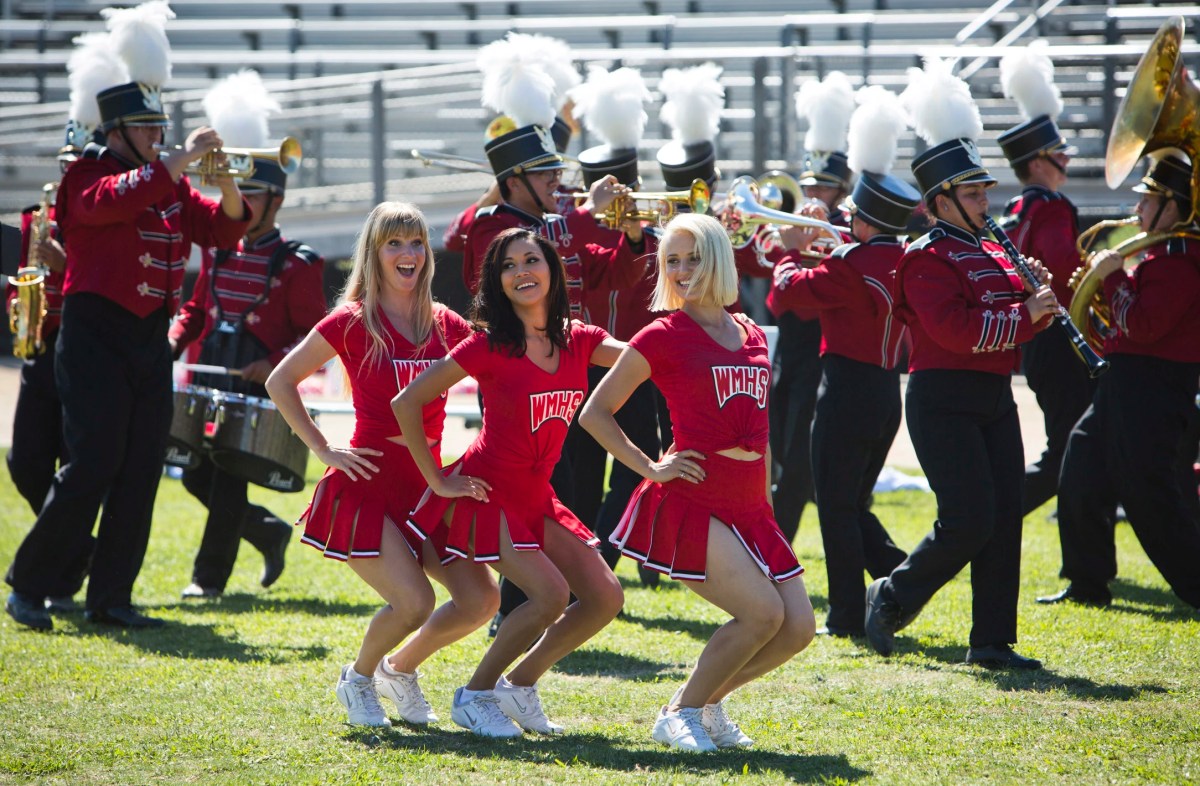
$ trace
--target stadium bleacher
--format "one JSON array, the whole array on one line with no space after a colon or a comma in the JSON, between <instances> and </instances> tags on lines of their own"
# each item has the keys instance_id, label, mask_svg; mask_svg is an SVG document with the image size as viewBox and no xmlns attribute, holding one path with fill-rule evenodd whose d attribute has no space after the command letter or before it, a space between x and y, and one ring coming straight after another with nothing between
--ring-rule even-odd
<instances>
[{"instance_id":1,"label":"stadium bleacher","mask_svg":"<svg viewBox=\"0 0 1200 786\"><path fill-rule=\"evenodd\" d=\"M285 111L271 122L275 134L299 136L307 154L302 170L293 180L284 221L305 224L306 239L335 256L347 249L364 213L379 198L407 198L421 204L438 230L489 183L487 175L425 167L407 152L419 148L479 158L489 113L479 106L479 76L472 63L477 48L511 30L549 34L571 43L581 69L589 62L639 66L653 90L663 69L711 60L723 64L727 99L718 146L721 170L729 175L796 167L804 129L795 117L791 97L800 82L840 69L854 80L903 88L906 70L926 54L959 57L960 73L968 76L986 122L982 154L1001 180L998 200L1015 191L1015 181L999 155L994 136L1019 120L1014 105L1000 94L997 63L1008 45L1048 39L1067 106L1059 125L1081 152L1073 171L1072 194L1087 216L1120 212L1130 201L1127 194L1109 192L1100 179L1107 131L1125 80L1164 16L1177 13L1196 19L1200 6L1164 5L956 0L746 0L735 7L713 0L613 0L601 6L566 0L341 0L173 0L177 17L168 28L174 52L174 75L166 97L179 139L202 121L200 98L215 79L248 65L259 70L279 96ZM65 63L75 35L100 28L101 0L7 0L0 18L0 172L0 213L7 219L58 173L54 159L67 109ZM653 106L642 157L649 163L667 136ZM1200 59L1200 43L1194 26L1185 52L1194 68ZM920 146L911 138L902 144L897 170L904 168ZM656 166L645 165L642 174L650 188L658 188Z\"/></svg>"}]
</instances>

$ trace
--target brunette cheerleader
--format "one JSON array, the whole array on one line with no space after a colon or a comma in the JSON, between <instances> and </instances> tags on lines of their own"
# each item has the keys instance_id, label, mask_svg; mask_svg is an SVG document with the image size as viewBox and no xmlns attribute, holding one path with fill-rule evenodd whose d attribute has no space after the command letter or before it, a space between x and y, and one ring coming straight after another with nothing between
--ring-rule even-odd
<instances>
[{"instance_id":1,"label":"brunette cheerleader","mask_svg":"<svg viewBox=\"0 0 1200 786\"><path fill-rule=\"evenodd\" d=\"M687 587L734 618L714 633L687 681L660 712L653 730L654 740L693 752L748 745L752 742L726 714L722 701L736 688L780 666L808 645L815 632L814 614L800 575L803 571L773 517L770 494L767 402L771 369L764 332L747 318L724 310L737 296L737 276L732 249L721 223L710 217L685 213L668 224L658 249L659 274L652 310L674 311L638 332L584 409L580 422L613 456L644 477L611 541L645 566L684 581ZM676 445L658 462L640 451L621 430L612 415L647 378L657 385L668 403Z\"/></svg>"},{"instance_id":2,"label":"brunette cheerleader","mask_svg":"<svg viewBox=\"0 0 1200 786\"><path fill-rule=\"evenodd\" d=\"M370 623L356 661L342 668L335 694L348 711L351 724L390 726L378 696L394 701L401 717L415 724L437 720L417 681L417 666L438 649L461 638L487 621L498 607L498 590L490 574L473 566L442 566L442 552L403 529L404 518L426 487L409 451L414 440L437 463L445 412L445 396L432 398L418 416L418 428L401 437L390 407L391 398L413 378L469 335L470 327L459 315L432 300L433 263L424 216L411 204L391 202L379 204L368 217L357 241L352 270L339 303L275 369L265 386L292 428L328 468L302 517L304 541L332 559L342 560L387 602ZM299 396L296 386L337 354L350 380L356 419L349 447L331 446L310 417ZM450 590L451 600L433 612L435 596L422 568ZM385 656L420 627L420 631L395 654Z\"/></svg>"},{"instance_id":3,"label":"brunette cheerleader","mask_svg":"<svg viewBox=\"0 0 1200 786\"><path fill-rule=\"evenodd\" d=\"M597 551L598 538L558 501L549 482L572 418L586 394L588 363L610 367L624 346L599 328L570 320L564 268L552 244L531 231L517 228L500 232L487 249L471 314L477 331L410 384L393 402L395 413L429 489L409 517L409 528L423 538L444 538L451 561L489 564L524 591L529 600L504 617L494 640L469 682L455 692L451 716L456 723L483 737L518 737L523 729L546 734L562 733L563 727L548 720L541 704L536 681L558 661L612 621L624 603L620 585ZM468 374L478 381L485 405L482 431L461 460L442 473L434 455L410 440L421 433L421 410ZM512 671L503 673L545 630L545 634ZM571 592L579 600L567 606Z\"/></svg>"}]
</instances>

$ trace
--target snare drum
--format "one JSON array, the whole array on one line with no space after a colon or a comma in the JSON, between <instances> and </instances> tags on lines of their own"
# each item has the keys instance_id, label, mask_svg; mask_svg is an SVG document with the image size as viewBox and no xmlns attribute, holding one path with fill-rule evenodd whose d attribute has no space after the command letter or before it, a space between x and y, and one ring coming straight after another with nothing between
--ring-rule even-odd
<instances>
[{"instance_id":1,"label":"snare drum","mask_svg":"<svg viewBox=\"0 0 1200 786\"><path fill-rule=\"evenodd\" d=\"M168 465L190 470L200 466L204 451L205 426L212 414L214 390L206 387L194 385L176 385L173 394L174 408L164 461Z\"/></svg>"},{"instance_id":2,"label":"snare drum","mask_svg":"<svg viewBox=\"0 0 1200 786\"><path fill-rule=\"evenodd\" d=\"M303 489L309 450L302 440L293 432L270 399L218 391L214 395L214 428L211 438L211 458L220 469L254 484L283 492L297 492Z\"/></svg>"}]
</instances>

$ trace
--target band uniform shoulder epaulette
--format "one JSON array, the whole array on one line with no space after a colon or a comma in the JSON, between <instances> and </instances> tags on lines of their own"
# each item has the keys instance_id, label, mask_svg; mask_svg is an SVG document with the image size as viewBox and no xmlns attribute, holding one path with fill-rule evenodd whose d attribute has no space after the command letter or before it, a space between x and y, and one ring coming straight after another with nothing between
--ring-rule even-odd
<instances>
[{"instance_id":1,"label":"band uniform shoulder epaulette","mask_svg":"<svg viewBox=\"0 0 1200 786\"><path fill-rule=\"evenodd\" d=\"M947 233L941 227L935 227L927 233L911 243L908 250L922 250L933 243L947 236Z\"/></svg>"},{"instance_id":2,"label":"band uniform shoulder epaulette","mask_svg":"<svg viewBox=\"0 0 1200 786\"><path fill-rule=\"evenodd\" d=\"M1167 240L1166 247L1166 254L1174 256L1181 256L1188 254L1188 245L1187 238L1179 237L1172 237Z\"/></svg>"},{"instance_id":3,"label":"band uniform shoulder epaulette","mask_svg":"<svg viewBox=\"0 0 1200 786\"><path fill-rule=\"evenodd\" d=\"M852 251L862 244L855 242L840 245L831 252L829 256L834 258L843 259Z\"/></svg>"},{"instance_id":4,"label":"band uniform shoulder epaulette","mask_svg":"<svg viewBox=\"0 0 1200 786\"><path fill-rule=\"evenodd\" d=\"M493 215L500 206L501 205L496 204L494 205L490 205L478 208L475 213L475 218L477 219L481 217Z\"/></svg>"},{"instance_id":5,"label":"band uniform shoulder epaulette","mask_svg":"<svg viewBox=\"0 0 1200 786\"><path fill-rule=\"evenodd\" d=\"M107 147L99 145L93 142L89 142L84 148L79 157L94 160L98 160L107 153Z\"/></svg>"},{"instance_id":6,"label":"band uniform shoulder epaulette","mask_svg":"<svg viewBox=\"0 0 1200 786\"><path fill-rule=\"evenodd\" d=\"M311 265L319 262L323 259L322 255L313 248L305 244L301 243L292 250L292 255L300 259L306 264Z\"/></svg>"}]
</instances>

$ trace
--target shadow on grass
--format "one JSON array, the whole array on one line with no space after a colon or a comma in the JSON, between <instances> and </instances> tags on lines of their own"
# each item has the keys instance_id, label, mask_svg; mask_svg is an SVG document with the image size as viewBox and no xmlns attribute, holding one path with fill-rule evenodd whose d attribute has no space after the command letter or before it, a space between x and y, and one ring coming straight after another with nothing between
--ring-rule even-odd
<instances>
[{"instance_id":1,"label":"shadow on grass","mask_svg":"<svg viewBox=\"0 0 1200 786\"><path fill-rule=\"evenodd\" d=\"M172 605L159 607L191 613L211 614L224 612L240 614L266 612L310 614L316 616L372 616L383 606L383 600L376 603L355 603L309 598L273 598L267 595L245 592L225 593L215 600L187 600Z\"/></svg>"},{"instance_id":2,"label":"shadow on grass","mask_svg":"<svg viewBox=\"0 0 1200 786\"><path fill-rule=\"evenodd\" d=\"M1169 590L1138 584L1119 578L1110 584L1114 599L1114 603L1110 611L1143 615L1166 621L1184 621L1199 618L1200 614Z\"/></svg>"},{"instance_id":3,"label":"shadow on grass","mask_svg":"<svg viewBox=\"0 0 1200 786\"><path fill-rule=\"evenodd\" d=\"M329 656L329 649L323 645L298 646L276 643L263 647L248 644L219 634L212 625L190 624L171 621L163 628L144 630L134 630L105 625L95 625L85 622L80 614L78 628L65 634L76 637L103 637L153 655L179 659L224 661L236 663L268 663L279 664L323 660Z\"/></svg>"},{"instance_id":4,"label":"shadow on grass","mask_svg":"<svg viewBox=\"0 0 1200 786\"><path fill-rule=\"evenodd\" d=\"M584 766L617 772L651 773L657 771L707 774L716 773L743 774L778 773L793 783L822 783L838 780L852 782L871 776L871 772L851 765L844 755L803 755L760 750L730 750L704 754L691 754L660 747L637 747L599 734L568 734L561 737L541 737L525 736L514 739L484 739L459 730L423 729L410 734L407 727L390 730L351 729L342 735L343 740L373 748L451 755L481 759L500 758L522 763L564 766Z\"/></svg>"},{"instance_id":5,"label":"shadow on grass","mask_svg":"<svg viewBox=\"0 0 1200 786\"><path fill-rule=\"evenodd\" d=\"M627 603L621 619L625 622L638 625L648 629L685 633L699 640L707 641L721 624L717 623L676 617L644 617L630 610Z\"/></svg>"},{"instance_id":6,"label":"shadow on grass","mask_svg":"<svg viewBox=\"0 0 1200 786\"><path fill-rule=\"evenodd\" d=\"M1102 684L1081 676L1059 674L1048 668L1036 671L1006 670L993 670L976 666L966 667L964 661L966 648L959 646L927 646L913 649L941 663L964 666L966 672L979 680L992 683L996 688L1006 691L1026 691L1043 693L1062 691L1076 699L1102 701L1131 701L1139 699L1148 694L1164 694L1168 692L1164 686L1152 683L1130 684ZM900 647L898 652L910 648Z\"/></svg>"},{"instance_id":7,"label":"shadow on grass","mask_svg":"<svg viewBox=\"0 0 1200 786\"><path fill-rule=\"evenodd\" d=\"M676 663L660 662L609 650L589 648L573 652L555 665L555 671L578 676L608 676L634 682L654 682L668 676L683 679L687 673Z\"/></svg>"}]
</instances>

